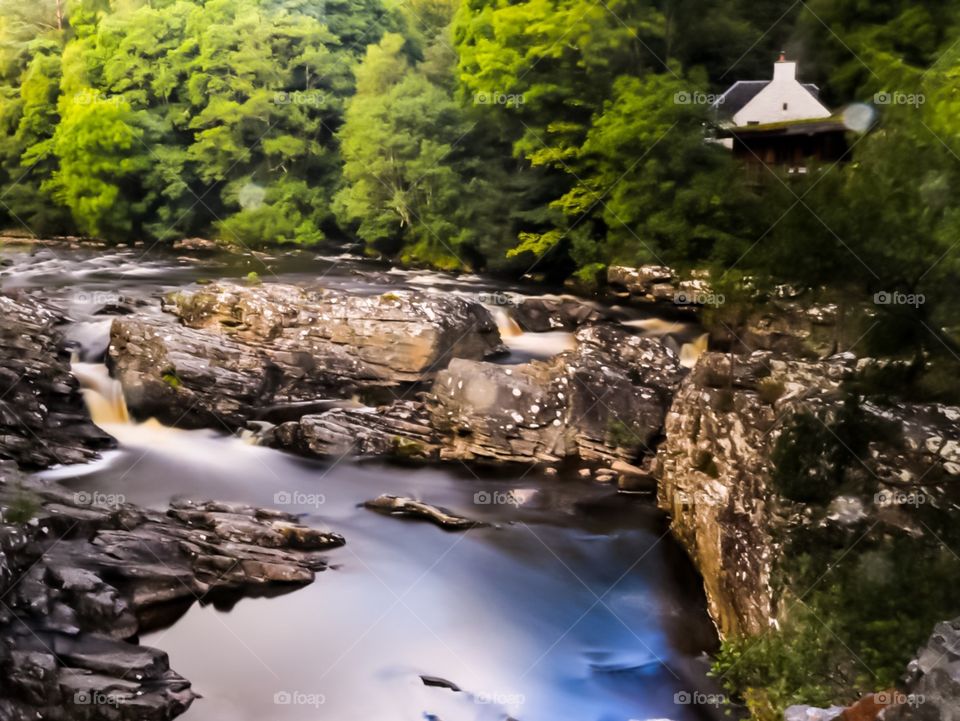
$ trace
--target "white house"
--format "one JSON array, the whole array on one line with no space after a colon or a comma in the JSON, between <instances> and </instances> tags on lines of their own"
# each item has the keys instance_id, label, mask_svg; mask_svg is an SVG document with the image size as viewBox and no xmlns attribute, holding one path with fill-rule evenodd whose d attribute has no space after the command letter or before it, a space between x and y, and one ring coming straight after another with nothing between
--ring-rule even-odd
<instances>
[{"instance_id":1,"label":"white house","mask_svg":"<svg viewBox=\"0 0 960 721\"><path fill-rule=\"evenodd\" d=\"M819 90L814 84L801 84L797 78L797 63L787 61L782 53L774 66L773 79L768 81L740 81L731 86L712 106L719 126L716 141L725 146L758 177L765 177L764 167L779 167L792 174L805 174L813 164L842 162L848 155L847 128L819 99Z\"/></svg>"},{"instance_id":2,"label":"white house","mask_svg":"<svg viewBox=\"0 0 960 721\"><path fill-rule=\"evenodd\" d=\"M831 117L832 112L818 100L819 90L816 85L800 83L797 79L797 62L788 61L783 54L774 65L773 79L769 81L740 81L731 86L713 105L718 118L735 127L766 124L787 121L808 120Z\"/></svg>"}]
</instances>

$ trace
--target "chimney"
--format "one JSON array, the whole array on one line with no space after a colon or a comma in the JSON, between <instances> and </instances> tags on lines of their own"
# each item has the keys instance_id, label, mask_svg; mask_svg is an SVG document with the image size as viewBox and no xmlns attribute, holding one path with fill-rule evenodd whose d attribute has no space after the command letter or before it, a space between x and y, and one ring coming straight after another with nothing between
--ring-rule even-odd
<instances>
[{"instance_id":1,"label":"chimney","mask_svg":"<svg viewBox=\"0 0 960 721\"><path fill-rule=\"evenodd\" d=\"M773 81L796 81L797 69L797 62L787 61L785 51L781 51L778 59L774 66Z\"/></svg>"}]
</instances>

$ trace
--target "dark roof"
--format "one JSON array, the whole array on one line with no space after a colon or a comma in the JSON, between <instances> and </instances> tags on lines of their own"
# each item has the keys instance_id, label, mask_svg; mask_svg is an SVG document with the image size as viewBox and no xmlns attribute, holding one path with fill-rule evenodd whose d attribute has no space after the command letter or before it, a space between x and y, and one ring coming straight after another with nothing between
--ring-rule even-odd
<instances>
[{"instance_id":1,"label":"dark roof","mask_svg":"<svg viewBox=\"0 0 960 721\"><path fill-rule=\"evenodd\" d=\"M756 137L810 135L833 132L846 132L847 128L840 115L827 118L796 120L744 126L729 129L722 135L726 137L734 137L745 136Z\"/></svg>"},{"instance_id":2,"label":"dark roof","mask_svg":"<svg viewBox=\"0 0 960 721\"><path fill-rule=\"evenodd\" d=\"M739 81L733 84L712 106L719 119L730 119L738 112L772 81L766 80L760 81ZM814 97L819 100L819 89L815 84L809 83L802 86Z\"/></svg>"}]
</instances>

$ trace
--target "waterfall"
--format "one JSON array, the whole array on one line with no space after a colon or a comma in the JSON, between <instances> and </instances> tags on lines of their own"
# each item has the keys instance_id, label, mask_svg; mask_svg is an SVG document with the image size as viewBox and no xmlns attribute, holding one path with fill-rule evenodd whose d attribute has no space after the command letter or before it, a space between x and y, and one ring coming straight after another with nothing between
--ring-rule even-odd
<instances>
[{"instance_id":1,"label":"waterfall","mask_svg":"<svg viewBox=\"0 0 960 721\"><path fill-rule=\"evenodd\" d=\"M107 367L100 363L75 362L71 364L72 373L80 383L83 395L91 417L95 424L102 427L106 425L130 424L131 421L120 382L110 377Z\"/></svg>"},{"instance_id":2,"label":"waterfall","mask_svg":"<svg viewBox=\"0 0 960 721\"><path fill-rule=\"evenodd\" d=\"M708 350L709 334L704 333L692 342L683 344L680 350L680 361L682 366L686 368L691 368L696 365L697 361L702 354Z\"/></svg>"},{"instance_id":3,"label":"waterfall","mask_svg":"<svg viewBox=\"0 0 960 721\"><path fill-rule=\"evenodd\" d=\"M524 332L505 308L501 306L487 306L497 325L501 336L505 341L509 338L522 336Z\"/></svg>"}]
</instances>

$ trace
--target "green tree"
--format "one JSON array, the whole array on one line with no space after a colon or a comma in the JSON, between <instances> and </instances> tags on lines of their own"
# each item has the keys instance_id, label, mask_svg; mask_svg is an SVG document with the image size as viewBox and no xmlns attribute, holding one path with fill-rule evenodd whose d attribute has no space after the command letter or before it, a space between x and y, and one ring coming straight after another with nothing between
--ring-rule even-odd
<instances>
[{"instance_id":1,"label":"green tree","mask_svg":"<svg viewBox=\"0 0 960 721\"><path fill-rule=\"evenodd\" d=\"M465 264L457 249L465 243L470 231L456 222L463 184L454 166L456 144L469 129L458 104L447 91L410 65L404 54L404 37L387 33L378 46L372 46L357 71L357 92L349 105L341 137L346 187L338 197L338 211L342 222L356 224L358 235L373 247L392 254L403 248L404 259L429 262L442 267L458 267Z\"/></svg>"}]
</instances>

